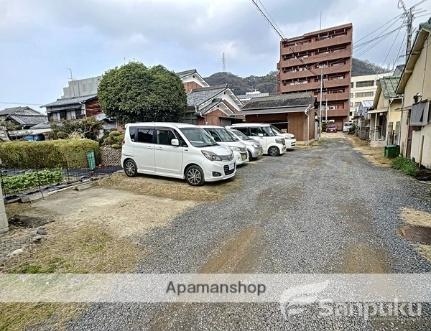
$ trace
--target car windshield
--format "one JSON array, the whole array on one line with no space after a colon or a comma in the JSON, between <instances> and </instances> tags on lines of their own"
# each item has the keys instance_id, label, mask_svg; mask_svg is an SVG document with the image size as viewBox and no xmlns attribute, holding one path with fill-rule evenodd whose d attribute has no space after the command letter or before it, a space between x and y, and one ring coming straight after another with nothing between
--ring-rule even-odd
<instances>
[{"instance_id":1,"label":"car windshield","mask_svg":"<svg viewBox=\"0 0 431 331\"><path fill-rule=\"evenodd\" d=\"M241 139L242 140L253 140L253 139L249 137L242 132L238 130L234 129L230 130L230 132L231 132Z\"/></svg>"},{"instance_id":2,"label":"car windshield","mask_svg":"<svg viewBox=\"0 0 431 331\"><path fill-rule=\"evenodd\" d=\"M283 134L278 128L272 125L271 124L271 128L274 133L274 134L279 135L279 134Z\"/></svg>"},{"instance_id":3,"label":"car windshield","mask_svg":"<svg viewBox=\"0 0 431 331\"><path fill-rule=\"evenodd\" d=\"M278 135L278 133L273 131L270 126L266 126L262 127L262 129L266 134L268 136L274 136Z\"/></svg>"},{"instance_id":4,"label":"car windshield","mask_svg":"<svg viewBox=\"0 0 431 331\"><path fill-rule=\"evenodd\" d=\"M204 147L217 145L217 144L211 136L204 130L200 128L182 128L180 130L194 147Z\"/></svg>"},{"instance_id":5,"label":"car windshield","mask_svg":"<svg viewBox=\"0 0 431 331\"><path fill-rule=\"evenodd\" d=\"M235 140L229 132L224 128L205 128L206 131L213 137L215 141L226 142L234 142Z\"/></svg>"}]
</instances>

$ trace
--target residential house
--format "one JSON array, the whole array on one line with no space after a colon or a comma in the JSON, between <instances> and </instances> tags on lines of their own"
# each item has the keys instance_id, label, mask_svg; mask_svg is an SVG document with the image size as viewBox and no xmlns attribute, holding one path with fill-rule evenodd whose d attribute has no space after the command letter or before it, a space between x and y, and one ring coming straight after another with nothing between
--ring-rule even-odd
<instances>
[{"instance_id":1,"label":"residential house","mask_svg":"<svg viewBox=\"0 0 431 331\"><path fill-rule=\"evenodd\" d=\"M431 42L430 38L431 28L431 17L426 23L420 24L419 29L415 37L412 48L401 76L396 92L400 94L404 94L402 109L401 126L401 141L400 146L402 155L410 159L427 168L431 168L431 111L430 107L431 93Z\"/></svg>"},{"instance_id":2,"label":"residential house","mask_svg":"<svg viewBox=\"0 0 431 331\"><path fill-rule=\"evenodd\" d=\"M21 130L28 129L38 124L47 122L47 116L31 108L26 106L27 107L17 107L7 108L0 111L0 120L6 123L6 127L8 125L15 127L16 130Z\"/></svg>"},{"instance_id":3,"label":"residential house","mask_svg":"<svg viewBox=\"0 0 431 331\"><path fill-rule=\"evenodd\" d=\"M212 86L196 88L191 91L187 94L187 110L183 119L183 122L201 125L219 125L223 126L230 125L237 122L241 122L245 119L241 111L242 103L226 85L219 86Z\"/></svg>"},{"instance_id":4,"label":"residential house","mask_svg":"<svg viewBox=\"0 0 431 331\"><path fill-rule=\"evenodd\" d=\"M41 106L46 108L48 118L50 122L59 122L63 120L79 119L85 117L95 116L102 113L100 105L97 98L97 90L101 77L94 77L78 80L73 80L68 82L68 86L64 88L62 97L51 103Z\"/></svg>"},{"instance_id":5,"label":"residential house","mask_svg":"<svg viewBox=\"0 0 431 331\"><path fill-rule=\"evenodd\" d=\"M197 88L208 87L209 87L209 85L202 77L197 71L196 69L190 69L192 70L187 70L175 73L181 78L183 84L186 91L186 93L188 93Z\"/></svg>"},{"instance_id":6,"label":"residential house","mask_svg":"<svg viewBox=\"0 0 431 331\"><path fill-rule=\"evenodd\" d=\"M373 109L368 111L370 122L369 138L371 147L382 147L388 144L398 144L400 137L400 122L401 118L402 96L396 93L396 89L400 78L399 76L388 76L380 78L377 82L377 88L373 103Z\"/></svg>"},{"instance_id":7,"label":"residential house","mask_svg":"<svg viewBox=\"0 0 431 331\"><path fill-rule=\"evenodd\" d=\"M316 113L315 106L317 106L316 100L312 93L302 92L300 93L276 95L267 97L255 98L246 103L242 110L247 122L254 123L266 123L273 124L281 130L294 134L298 142L307 143L315 139L317 131L317 123L315 120Z\"/></svg>"},{"instance_id":8,"label":"residential house","mask_svg":"<svg viewBox=\"0 0 431 331\"><path fill-rule=\"evenodd\" d=\"M356 134L360 139L367 140L369 139L369 135L370 123L368 112L373 106L373 100L362 100L364 101L359 101L357 106L355 107L354 114L352 121L356 126Z\"/></svg>"}]
</instances>

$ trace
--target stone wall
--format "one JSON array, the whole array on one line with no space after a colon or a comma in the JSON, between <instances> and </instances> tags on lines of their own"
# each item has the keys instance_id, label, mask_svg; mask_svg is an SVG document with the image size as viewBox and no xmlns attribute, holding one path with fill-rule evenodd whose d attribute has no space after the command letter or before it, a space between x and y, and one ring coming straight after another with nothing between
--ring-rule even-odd
<instances>
[{"instance_id":1,"label":"stone wall","mask_svg":"<svg viewBox=\"0 0 431 331\"><path fill-rule=\"evenodd\" d=\"M103 146L100 148L101 158L101 162L102 166L120 166L121 160L121 149L116 149L109 146Z\"/></svg>"}]
</instances>

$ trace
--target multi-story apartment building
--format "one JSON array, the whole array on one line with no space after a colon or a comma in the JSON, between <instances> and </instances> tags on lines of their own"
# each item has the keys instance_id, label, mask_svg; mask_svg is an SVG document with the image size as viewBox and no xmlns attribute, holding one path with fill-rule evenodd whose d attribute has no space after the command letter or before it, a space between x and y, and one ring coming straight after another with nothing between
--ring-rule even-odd
<instances>
[{"instance_id":1,"label":"multi-story apartment building","mask_svg":"<svg viewBox=\"0 0 431 331\"><path fill-rule=\"evenodd\" d=\"M335 121L339 129L342 129L343 122L348 120L350 105L349 101L350 91L350 83L352 60L352 24L346 24L309 33L299 36L282 40L280 44L280 60L278 64L278 92L282 94L301 92L312 92L319 102L320 99L321 76L323 76L323 90L322 99L323 103L322 116L326 115L324 105L328 104L327 119Z\"/></svg>"},{"instance_id":2,"label":"multi-story apartment building","mask_svg":"<svg viewBox=\"0 0 431 331\"><path fill-rule=\"evenodd\" d=\"M377 80L383 77L393 75L389 71L388 73L367 75L355 76L351 77L350 100L350 115L351 120L354 116L358 108L362 101L368 101L373 102L376 93L377 87Z\"/></svg>"}]
</instances>

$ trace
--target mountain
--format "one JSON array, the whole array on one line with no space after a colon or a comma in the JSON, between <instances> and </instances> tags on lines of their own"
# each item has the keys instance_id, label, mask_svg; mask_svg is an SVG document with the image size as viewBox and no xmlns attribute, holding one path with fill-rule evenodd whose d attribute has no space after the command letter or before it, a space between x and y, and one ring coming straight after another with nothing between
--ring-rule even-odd
<instances>
[{"instance_id":1,"label":"mountain","mask_svg":"<svg viewBox=\"0 0 431 331\"><path fill-rule=\"evenodd\" d=\"M227 72L219 72L205 78L205 79L209 85L220 85L227 84L233 91L237 95L244 94L249 91L259 90L261 92L268 92L273 94L276 93L276 85L277 81L276 76L277 72L274 71L264 76L254 76L254 75L243 78ZM363 61L358 59L352 58L352 76L382 73L388 71L367 61Z\"/></svg>"}]
</instances>

